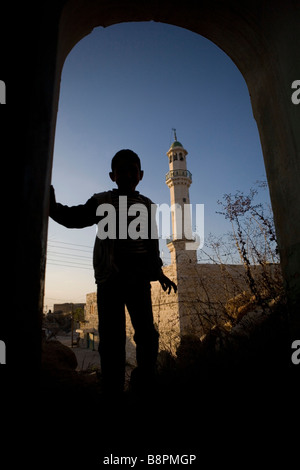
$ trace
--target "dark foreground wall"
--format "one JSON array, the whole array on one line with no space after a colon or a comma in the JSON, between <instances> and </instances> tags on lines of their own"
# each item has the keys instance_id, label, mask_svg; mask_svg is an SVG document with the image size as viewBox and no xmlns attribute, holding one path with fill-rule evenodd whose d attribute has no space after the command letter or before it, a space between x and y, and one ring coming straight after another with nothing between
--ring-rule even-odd
<instances>
[{"instance_id":1,"label":"dark foreground wall","mask_svg":"<svg viewBox=\"0 0 300 470\"><path fill-rule=\"evenodd\" d=\"M48 191L51 178L52 156L61 67L70 49L96 26L108 26L117 22L154 20L184 27L211 39L230 56L242 73L247 83L262 145L280 249L282 265L290 306L290 339L300 339L300 210L300 131L300 105L292 104L292 82L300 78L299 49L300 11L299 3L293 0L245 1L231 0L225 1L211 0L206 2L165 0L142 2L138 0L125 1L93 0L46 0L42 2L30 2L1 6L1 80L6 81L7 105L1 107L2 203L4 207L2 225L5 282L3 310L1 314L1 338L7 345L7 361L36 378L40 360L41 318L44 278L48 208Z\"/></svg>"}]
</instances>

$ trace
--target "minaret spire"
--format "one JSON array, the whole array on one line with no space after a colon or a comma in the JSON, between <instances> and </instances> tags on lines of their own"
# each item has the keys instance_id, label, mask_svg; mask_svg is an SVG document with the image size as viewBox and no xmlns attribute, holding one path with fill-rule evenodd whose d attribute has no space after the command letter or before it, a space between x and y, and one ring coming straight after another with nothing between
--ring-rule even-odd
<instances>
[{"instance_id":1,"label":"minaret spire","mask_svg":"<svg viewBox=\"0 0 300 470\"><path fill-rule=\"evenodd\" d=\"M176 129L174 128L172 128L172 130L174 133L174 141L177 141Z\"/></svg>"}]
</instances>

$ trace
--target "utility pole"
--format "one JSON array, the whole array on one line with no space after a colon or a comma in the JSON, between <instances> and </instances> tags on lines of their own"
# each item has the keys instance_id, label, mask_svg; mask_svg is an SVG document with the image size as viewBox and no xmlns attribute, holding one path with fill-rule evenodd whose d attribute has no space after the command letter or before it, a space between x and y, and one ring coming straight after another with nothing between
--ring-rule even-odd
<instances>
[{"instance_id":1,"label":"utility pole","mask_svg":"<svg viewBox=\"0 0 300 470\"><path fill-rule=\"evenodd\" d=\"M72 303L71 321L71 346L73 349L73 335L74 319L73 317L74 313L74 304Z\"/></svg>"}]
</instances>

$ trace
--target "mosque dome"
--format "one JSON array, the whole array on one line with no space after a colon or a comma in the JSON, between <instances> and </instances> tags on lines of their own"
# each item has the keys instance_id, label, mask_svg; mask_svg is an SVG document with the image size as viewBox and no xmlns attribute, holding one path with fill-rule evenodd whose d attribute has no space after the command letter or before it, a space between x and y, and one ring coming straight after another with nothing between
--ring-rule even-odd
<instances>
[{"instance_id":1,"label":"mosque dome","mask_svg":"<svg viewBox=\"0 0 300 470\"><path fill-rule=\"evenodd\" d=\"M183 148L182 144L178 141L176 139L176 142L175 140L171 146L171 148L179 147Z\"/></svg>"}]
</instances>

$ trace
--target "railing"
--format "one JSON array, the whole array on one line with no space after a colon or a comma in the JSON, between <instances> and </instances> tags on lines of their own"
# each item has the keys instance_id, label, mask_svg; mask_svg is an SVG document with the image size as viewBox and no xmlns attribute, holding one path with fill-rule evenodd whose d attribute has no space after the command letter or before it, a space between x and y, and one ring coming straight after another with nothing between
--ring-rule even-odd
<instances>
[{"instance_id":1,"label":"railing","mask_svg":"<svg viewBox=\"0 0 300 470\"><path fill-rule=\"evenodd\" d=\"M177 177L186 177L190 179L192 182L192 175L190 171L186 170L182 170L178 169L179 170L173 170L169 171L166 175L166 180L169 180L170 178Z\"/></svg>"}]
</instances>

